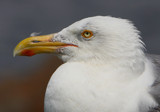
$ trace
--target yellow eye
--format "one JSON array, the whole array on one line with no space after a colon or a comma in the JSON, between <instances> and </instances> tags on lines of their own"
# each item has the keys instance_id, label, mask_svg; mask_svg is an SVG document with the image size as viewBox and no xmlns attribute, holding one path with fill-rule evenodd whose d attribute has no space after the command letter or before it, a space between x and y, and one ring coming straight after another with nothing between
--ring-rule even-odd
<instances>
[{"instance_id":1,"label":"yellow eye","mask_svg":"<svg viewBox=\"0 0 160 112\"><path fill-rule=\"evenodd\" d=\"M81 34L84 38L91 38L93 36L93 32L88 30L84 30Z\"/></svg>"}]
</instances>

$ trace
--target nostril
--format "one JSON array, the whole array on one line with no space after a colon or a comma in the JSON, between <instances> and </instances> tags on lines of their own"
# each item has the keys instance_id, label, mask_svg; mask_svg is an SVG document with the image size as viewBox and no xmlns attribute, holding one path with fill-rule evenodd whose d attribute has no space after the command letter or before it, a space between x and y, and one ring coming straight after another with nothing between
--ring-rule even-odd
<instances>
[{"instance_id":1,"label":"nostril","mask_svg":"<svg viewBox=\"0 0 160 112\"><path fill-rule=\"evenodd\" d=\"M30 42L37 43L42 42L38 40L34 40Z\"/></svg>"}]
</instances>

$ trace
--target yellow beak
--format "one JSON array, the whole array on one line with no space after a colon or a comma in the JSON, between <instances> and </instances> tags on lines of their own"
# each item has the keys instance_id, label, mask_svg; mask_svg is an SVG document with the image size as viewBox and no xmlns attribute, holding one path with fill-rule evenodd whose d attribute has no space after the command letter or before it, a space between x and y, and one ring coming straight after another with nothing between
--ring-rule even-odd
<instances>
[{"instance_id":1,"label":"yellow beak","mask_svg":"<svg viewBox=\"0 0 160 112\"><path fill-rule=\"evenodd\" d=\"M68 46L75 46L73 45L64 43L56 41L54 42L52 41L54 37L54 34L50 34L48 35L36 36L27 38L21 41L15 48L13 54L13 56L18 56L16 55L23 56L32 56L36 54L43 53L54 53L57 49Z\"/></svg>"}]
</instances>

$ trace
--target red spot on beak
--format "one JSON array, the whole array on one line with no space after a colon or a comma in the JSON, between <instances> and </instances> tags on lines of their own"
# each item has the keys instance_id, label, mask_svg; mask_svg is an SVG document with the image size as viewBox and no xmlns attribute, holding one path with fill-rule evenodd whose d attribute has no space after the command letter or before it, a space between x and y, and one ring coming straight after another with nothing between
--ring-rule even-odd
<instances>
[{"instance_id":1,"label":"red spot on beak","mask_svg":"<svg viewBox=\"0 0 160 112\"><path fill-rule=\"evenodd\" d=\"M31 56L35 55L34 51L32 50L28 50L26 49L22 51L21 54L23 56Z\"/></svg>"}]
</instances>

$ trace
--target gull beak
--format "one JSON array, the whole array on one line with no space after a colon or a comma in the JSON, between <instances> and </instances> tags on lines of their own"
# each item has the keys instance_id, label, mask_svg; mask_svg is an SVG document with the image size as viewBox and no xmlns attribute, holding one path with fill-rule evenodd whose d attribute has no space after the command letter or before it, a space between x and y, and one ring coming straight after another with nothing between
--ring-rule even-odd
<instances>
[{"instance_id":1,"label":"gull beak","mask_svg":"<svg viewBox=\"0 0 160 112\"><path fill-rule=\"evenodd\" d=\"M36 54L43 53L54 53L58 50L57 49L68 46L75 46L73 45L64 43L56 41L53 41L54 39L55 34L48 34L50 35L35 36L27 38L21 41L15 48L13 54L14 57L18 55L19 56L32 56Z\"/></svg>"}]
</instances>

